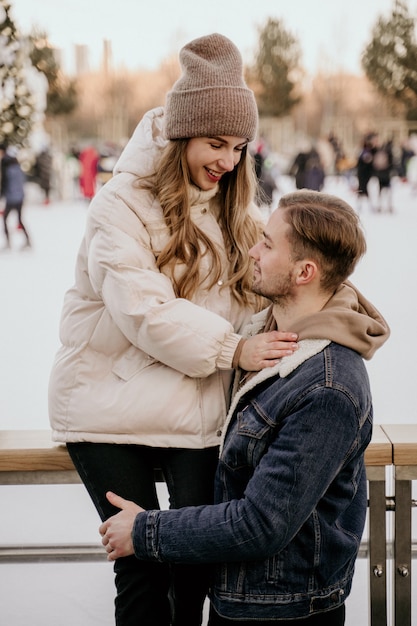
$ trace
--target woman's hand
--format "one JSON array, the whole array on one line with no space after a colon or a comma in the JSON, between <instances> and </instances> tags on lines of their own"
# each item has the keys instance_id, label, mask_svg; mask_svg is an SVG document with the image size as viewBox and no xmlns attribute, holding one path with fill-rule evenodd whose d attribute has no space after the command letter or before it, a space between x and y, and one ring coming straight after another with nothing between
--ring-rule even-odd
<instances>
[{"instance_id":1,"label":"woman's hand","mask_svg":"<svg viewBox=\"0 0 417 626\"><path fill-rule=\"evenodd\" d=\"M245 340L239 358L239 366L246 371L259 371L266 367L270 367L276 364L282 357L290 355L298 348L297 340L298 336L292 332L272 331L255 335Z\"/></svg>"},{"instance_id":2,"label":"woman's hand","mask_svg":"<svg viewBox=\"0 0 417 626\"><path fill-rule=\"evenodd\" d=\"M108 555L107 559L112 562L118 558L128 556L134 554L132 536L132 532L135 519L138 513L145 511L133 502L126 500L111 492L107 492L106 496L110 503L121 510L120 512L106 520L98 529L102 537L102 543L105 547Z\"/></svg>"}]
</instances>

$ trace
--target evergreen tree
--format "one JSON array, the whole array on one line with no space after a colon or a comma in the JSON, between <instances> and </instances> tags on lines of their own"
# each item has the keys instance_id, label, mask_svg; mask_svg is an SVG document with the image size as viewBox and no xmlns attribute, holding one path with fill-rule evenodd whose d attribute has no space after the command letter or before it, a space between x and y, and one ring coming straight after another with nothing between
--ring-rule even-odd
<instances>
[{"instance_id":1,"label":"evergreen tree","mask_svg":"<svg viewBox=\"0 0 417 626\"><path fill-rule=\"evenodd\" d=\"M254 65L249 74L249 80L254 84L260 115L281 117L290 112L294 105L298 103L300 98L295 93L295 88L300 70L301 49L298 40L286 29L282 20L269 18L264 26L260 29L259 46Z\"/></svg>"},{"instance_id":2,"label":"evergreen tree","mask_svg":"<svg viewBox=\"0 0 417 626\"><path fill-rule=\"evenodd\" d=\"M54 116L71 113L78 106L78 97L76 85L76 81L67 78L62 72L59 64L56 59L54 50L49 43L47 35L44 31L34 31L29 38L31 46L30 53L30 58L33 65L36 69L44 74L48 82L46 114L50 116Z\"/></svg>"},{"instance_id":3,"label":"evergreen tree","mask_svg":"<svg viewBox=\"0 0 417 626\"><path fill-rule=\"evenodd\" d=\"M33 124L33 116L35 112L34 101L27 84L26 77L27 58L24 43L21 39L13 21L10 16L10 3L6 0L0 0L0 141L8 144L25 145Z\"/></svg>"},{"instance_id":4,"label":"evergreen tree","mask_svg":"<svg viewBox=\"0 0 417 626\"><path fill-rule=\"evenodd\" d=\"M391 14L387 19L379 17L371 33L371 40L364 50L361 60L362 66L368 78L378 91L387 97L405 105L406 109L410 110L417 105L417 44L415 34L415 19L411 17L405 0L394 0Z\"/></svg>"}]
</instances>

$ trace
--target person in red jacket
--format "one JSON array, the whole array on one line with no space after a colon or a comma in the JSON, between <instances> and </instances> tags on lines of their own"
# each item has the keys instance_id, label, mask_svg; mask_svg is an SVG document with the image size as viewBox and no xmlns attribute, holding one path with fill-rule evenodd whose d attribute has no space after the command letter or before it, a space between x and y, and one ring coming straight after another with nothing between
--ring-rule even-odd
<instances>
[{"instance_id":1,"label":"person in red jacket","mask_svg":"<svg viewBox=\"0 0 417 626\"><path fill-rule=\"evenodd\" d=\"M88 200L91 200L95 194L96 188L97 171L99 159L99 155L96 149L92 146L88 146L80 152L79 159L81 167L80 178L79 176L80 187L83 197Z\"/></svg>"}]
</instances>

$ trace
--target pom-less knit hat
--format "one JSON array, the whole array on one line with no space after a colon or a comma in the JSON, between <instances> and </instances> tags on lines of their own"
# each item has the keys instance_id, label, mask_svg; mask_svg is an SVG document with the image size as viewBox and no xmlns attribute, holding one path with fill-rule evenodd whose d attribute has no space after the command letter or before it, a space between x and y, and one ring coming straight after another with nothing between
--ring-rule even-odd
<instances>
[{"instance_id":1,"label":"pom-less knit hat","mask_svg":"<svg viewBox=\"0 0 417 626\"><path fill-rule=\"evenodd\" d=\"M243 137L251 141L256 137L258 114L254 93L247 87L243 77L243 66L241 54L235 45L227 38L222 35L215 33L192 41L181 49L179 56L183 74L167 95L165 111L165 136L170 139L219 136L223 135Z\"/></svg>"}]
</instances>

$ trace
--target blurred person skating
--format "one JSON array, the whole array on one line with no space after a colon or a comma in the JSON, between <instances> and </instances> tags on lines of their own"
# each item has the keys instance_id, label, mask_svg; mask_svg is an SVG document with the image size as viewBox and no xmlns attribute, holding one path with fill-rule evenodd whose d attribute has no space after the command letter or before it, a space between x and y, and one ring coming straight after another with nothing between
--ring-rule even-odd
<instances>
[{"instance_id":1,"label":"blurred person skating","mask_svg":"<svg viewBox=\"0 0 417 626\"><path fill-rule=\"evenodd\" d=\"M301 189L305 188L305 173L308 156L311 146L309 143L305 143L296 155L289 169L289 175L294 177L295 185L296 189Z\"/></svg>"},{"instance_id":2,"label":"blurred person skating","mask_svg":"<svg viewBox=\"0 0 417 626\"><path fill-rule=\"evenodd\" d=\"M96 192L96 187L98 171L98 167L100 156L98 152L94 146L88 146L80 151L79 156L80 166L79 181L81 193L83 198L89 201L93 198Z\"/></svg>"},{"instance_id":3,"label":"blurred person skating","mask_svg":"<svg viewBox=\"0 0 417 626\"><path fill-rule=\"evenodd\" d=\"M309 189L319 191L323 188L325 179L325 174L323 165L318 151L311 145L307 147L307 146L297 154L290 168L290 175L295 177L295 184L297 189Z\"/></svg>"},{"instance_id":4,"label":"blurred person skating","mask_svg":"<svg viewBox=\"0 0 417 626\"><path fill-rule=\"evenodd\" d=\"M373 157L376 151L375 143L376 137L375 133L370 133L365 136L361 150L358 157L356 165L357 183L357 207L359 212L362 208L365 201L369 208L372 208L369 192L369 182L374 174L373 165Z\"/></svg>"},{"instance_id":5,"label":"blurred person skating","mask_svg":"<svg viewBox=\"0 0 417 626\"><path fill-rule=\"evenodd\" d=\"M401 178L403 182L407 182L407 175L408 165L411 158L415 156L415 153L411 144L410 138L409 138L401 143L401 153L400 158L399 169L398 173Z\"/></svg>"},{"instance_id":6,"label":"blurred person skating","mask_svg":"<svg viewBox=\"0 0 417 626\"><path fill-rule=\"evenodd\" d=\"M79 152L76 147L73 146L64 156L64 160L62 166L62 195L64 199L73 199L78 200L81 196L81 188L79 179L81 170L81 164L79 158Z\"/></svg>"},{"instance_id":7,"label":"blurred person skating","mask_svg":"<svg viewBox=\"0 0 417 626\"><path fill-rule=\"evenodd\" d=\"M249 251L254 260L253 291L270 299L272 305L254 317L246 332L249 337L265 329L294 327L299 336L299 350L262 372L242 372L236 381L231 408L223 430L221 451L216 478L215 504L174 511L148 511L111 493L107 498L122 511L99 527L110 561L132 554L146 562L213 563L209 626L342 626L367 512L367 486L364 453L371 439L373 420L372 396L364 359L370 359L389 337L389 327L381 315L347 279L365 252L367 244L356 212L344 200L320 192L298 191L284 195L266 225L263 239Z\"/></svg>"},{"instance_id":8,"label":"blurred person skating","mask_svg":"<svg viewBox=\"0 0 417 626\"><path fill-rule=\"evenodd\" d=\"M269 151L264 140L260 140L255 147L254 156L255 173L258 181L258 189L256 201L260 208L266 207L269 211L273 201L274 194L278 187L277 184L272 160L270 156Z\"/></svg>"},{"instance_id":9,"label":"blurred person skating","mask_svg":"<svg viewBox=\"0 0 417 626\"><path fill-rule=\"evenodd\" d=\"M53 160L52 155L48 146L45 146L37 156L35 162L34 172L35 178L44 195L43 201L45 205L49 205L50 201L51 180Z\"/></svg>"},{"instance_id":10,"label":"blurred person skating","mask_svg":"<svg viewBox=\"0 0 417 626\"><path fill-rule=\"evenodd\" d=\"M407 164L406 174L407 182L409 183L411 192L414 195L417 191L417 156L413 155L408 159Z\"/></svg>"},{"instance_id":11,"label":"blurred person skating","mask_svg":"<svg viewBox=\"0 0 417 626\"><path fill-rule=\"evenodd\" d=\"M308 154L308 156L305 167L305 188L316 191L321 191L324 185L325 179L325 174L324 169L319 153L316 148L313 147Z\"/></svg>"},{"instance_id":12,"label":"blurred person skating","mask_svg":"<svg viewBox=\"0 0 417 626\"><path fill-rule=\"evenodd\" d=\"M375 146L375 150L372 162L373 174L376 178L378 182L378 191L376 203L374 210L377 212L386 212L393 213L392 194L392 187L391 182L394 171L394 162L392 145L392 141L388 141L384 143L380 143L376 137Z\"/></svg>"},{"instance_id":13,"label":"blurred person skating","mask_svg":"<svg viewBox=\"0 0 417 626\"><path fill-rule=\"evenodd\" d=\"M17 215L18 223L18 228L24 234L26 241L21 249L27 249L31 247L30 237L22 219L23 206L25 197L25 191L24 189L26 178L24 173L17 158L18 152L16 146L7 146L3 144L0 147L1 169L1 180L0 195L5 201L5 205L3 213L3 223L6 242L3 249L6 250L11 248L11 238L8 224L8 220L11 213L15 211Z\"/></svg>"},{"instance_id":14,"label":"blurred person skating","mask_svg":"<svg viewBox=\"0 0 417 626\"><path fill-rule=\"evenodd\" d=\"M233 368L239 365L249 370L261 370L297 348L296 335L274 331L243 342L240 331L261 302L250 290L251 269L248 251L258 239L263 227L255 201L256 181L248 144L256 136L258 116L254 95L244 81L241 55L233 43L218 33L191 41L180 52L182 75L167 95L166 104L145 114L116 164L113 177L97 192L88 210L85 234L77 258L75 284L65 295L60 332L62 345L56 357L49 385L49 409L54 441L64 441L102 520L117 512L104 496L109 489L152 508L159 508L153 468L162 467L172 508L212 502L215 470L221 433L229 401ZM209 582L206 565L177 565L171 569L163 563L143 563L130 556L115 563L116 626L199 626Z\"/></svg>"}]
</instances>

